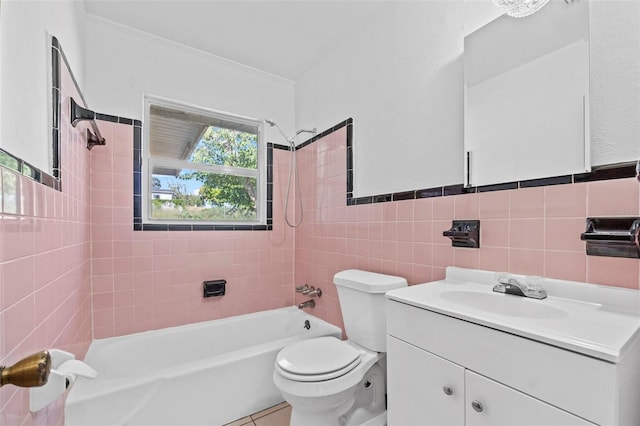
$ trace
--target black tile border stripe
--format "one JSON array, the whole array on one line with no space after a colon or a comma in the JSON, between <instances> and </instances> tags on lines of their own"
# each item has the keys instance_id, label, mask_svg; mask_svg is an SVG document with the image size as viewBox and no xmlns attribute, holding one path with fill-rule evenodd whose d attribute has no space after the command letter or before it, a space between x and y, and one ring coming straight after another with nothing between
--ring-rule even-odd
<instances>
[{"instance_id":1,"label":"black tile border stripe","mask_svg":"<svg viewBox=\"0 0 640 426\"><path fill-rule=\"evenodd\" d=\"M52 109L53 113L52 132L52 154L53 152L52 170L54 181L54 188L61 191L62 189L61 145L62 141L60 121L61 119L61 101L62 97L60 92L61 88L61 69L63 62L69 74L82 102L83 106L88 105L67 58L61 45L56 37L52 36L51 40L52 56L52 88L54 92L52 96Z\"/></svg>"},{"instance_id":2,"label":"black tile border stripe","mask_svg":"<svg viewBox=\"0 0 640 426\"><path fill-rule=\"evenodd\" d=\"M61 120L61 57L64 57L61 47L56 37L52 37L51 43L52 89L52 134L51 146L52 152L52 179L47 179L46 183L53 183L53 188L61 191L61 173L62 169L61 164L61 128L60 124ZM65 58L65 63L69 69L68 64Z\"/></svg>"},{"instance_id":3,"label":"black tile border stripe","mask_svg":"<svg viewBox=\"0 0 640 426\"><path fill-rule=\"evenodd\" d=\"M404 200L415 199L415 190L413 191L409 191L394 193L392 195L392 200L395 201L400 201Z\"/></svg>"},{"instance_id":4,"label":"black tile border stripe","mask_svg":"<svg viewBox=\"0 0 640 426\"><path fill-rule=\"evenodd\" d=\"M270 226L261 224L251 225L225 225L203 224L134 224L134 231L264 231L271 230Z\"/></svg>"},{"instance_id":5,"label":"black tile border stripe","mask_svg":"<svg viewBox=\"0 0 640 426\"><path fill-rule=\"evenodd\" d=\"M556 185L567 184L573 183L572 175L566 175L562 176L559 176L547 178L534 179L530 180L520 181L518 186L521 188L530 188L535 187Z\"/></svg>"},{"instance_id":6,"label":"black tile border stripe","mask_svg":"<svg viewBox=\"0 0 640 426\"><path fill-rule=\"evenodd\" d=\"M415 199L440 197L467 194L519 189L600 181L636 177L635 163L626 163L618 165L596 166L592 172L572 175L568 175L520 181L475 187L465 187L461 184L410 191L353 198L351 186L347 195L347 205L354 205ZM352 179L352 170L347 170L347 179Z\"/></svg>"},{"instance_id":7,"label":"black tile border stripe","mask_svg":"<svg viewBox=\"0 0 640 426\"><path fill-rule=\"evenodd\" d=\"M440 197L444 195L444 187L436 187L432 188L417 190L416 193L416 199L425 198L429 198Z\"/></svg>"},{"instance_id":8,"label":"black tile border stripe","mask_svg":"<svg viewBox=\"0 0 640 426\"><path fill-rule=\"evenodd\" d=\"M119 122L119 117L111 115L106 114L96 113L95 115L95 119L98 120L117 123Z\"/></svg>"},{"instance_id":9,"label":"black tile border stripe","mask_svg":"<svg viewBox=\"0 0 640 426\"><path fill-rule=\"evenodd\" d=\"M601 166L589 173L575 174L573 178L574 183L580 183L614 179L627 178L636 176L636 162L632 163L625 163L614 165Z\"/></svg>"},{"instance_id":10,"label":"black tile border stripe","mask_svg":"<svg viewBox=\"0 0 640 426\"><path fill-rule=\"evenodd\" d=\"M53 189L58 189L58 181L54 177L47 173L5 150L0 148L0 166L6 169L14 172Z\"/></svg>"},{"instance_id":11,"label":"black tile border stripe","mask_svg":"<svg viewBox=\"0 0 640 426\"><path fill-rule=\"evenodd\" d=\"M508 190L518 189L518 182L510 182L506 183L502 183L489 185L480 186L476 187L478 192L480 193L484 192L488 192Z\"/></svg>"},{"instance_id":12,"label":"black tile border stripe","mask_svg":"<svg viewBox=\"0 0 640 426\"><path fill-rule=\"evenodd\" d=\"M273 143L271 142L267 142L272 145L273 149L275 149L289 151L291 150L289 146Z\"/></svg>"},{"instance_id":13,"label":"black tile border stripe","mask_svg":"<svg viewBox=\"0 0 640 426\"><path fill-rule=\"evenodd\" d=\"M605 180L628 178L636 176L636 162L628 162L608 165L594 166L591 172L503 183L476 187L472 186L466 187L460 184L390 193L359 197L353 197L353 118L348 119L319 134L296 147L296 149L301 149L321 138L326 136L347 125L346 149L346 206L409 200L414 199L431 198L467 194L519 189L548 186L590 182Z\"/></svg>"},{"instance_id":14,"label":"black tile border stripe","mask_svg":"<svg viewBox=\"0 0 640 426\"><path fill-rule=\"evenodd\" d=\"M62 106L61 79L62 63L65 66L78 93L83 106L86 106L86 101L71 67L62 47L58 39L54 35L51 38L51 95L52 127L51 132L52 137L51 141L52 145L52 176L41 170L35 168L32 178L47 186L55 189L61 192L62 186L61 145L62 141L61 130L61 120L62 116L61 111Z\"/></svg>"},{"instance_id":15,"label":"black tile border stripe","mask_svg":"<svg viewBox=\"0 0 640 426\"><path fill-rule=\"evenodd\" d=\"M478 192L476 187L466 187L462 184L457 185L452 185L443 187L442 190L444 196L459 195Z\"/></svg>"},{"instance_id":16,"label":"black tile border stripe","mask_svg":"<svg viewBox=\"0 0 640 426\"><path fill-rule=\"evenodd\" d=\"M328 135L346 126L350 126L353 122L353 118L349 118L338 124L330 128L329 128L306 141L296 146L296 151L303 148L318 140L323 138ZM349 147L349 141L352 139L349 135L349 128L347 131L347 144Z\"/></svg>"}]
</instances>

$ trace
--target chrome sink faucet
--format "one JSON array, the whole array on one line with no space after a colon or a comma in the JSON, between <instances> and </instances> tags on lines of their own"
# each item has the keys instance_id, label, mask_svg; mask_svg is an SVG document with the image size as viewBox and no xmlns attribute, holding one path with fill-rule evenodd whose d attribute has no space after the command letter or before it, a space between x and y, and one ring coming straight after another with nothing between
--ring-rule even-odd
<instances>
[{"instance_id":1,"label":"chrome sink faucet","mask_svg":"<svg viewBox=\"0 0 640 426\"><path fill-rule=\"evenodd\" d=\"M521 283L507 274L499 273L497 276L498 283L493 287L493 291L508 294L537 299L543 299L547 297L546 291L542 288L541 284L542 278L538 277L526 277L527 284Z\"/></svg>"}]
</instances>

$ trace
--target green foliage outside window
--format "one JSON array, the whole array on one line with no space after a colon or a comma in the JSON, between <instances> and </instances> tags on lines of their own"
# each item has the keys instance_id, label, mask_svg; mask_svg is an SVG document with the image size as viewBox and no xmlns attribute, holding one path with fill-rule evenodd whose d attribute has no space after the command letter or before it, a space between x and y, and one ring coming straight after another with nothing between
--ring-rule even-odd
<instances>
[{"instance_id":1,"label":"green foliage outside window","mask_svg":"<svg viewBox=\"0 0 640 426\"><path fill-rule=\"evenodd\" d=\"M257 170L257 135L223 128L209 127L205 132L202 139L188 161L198 163L239 167ZM184 176L185 180L193 178L203 183L200 192L201 197L206 201L218 206L228 205L232 207L232 212L250 213L256 211L257 183L256 179L239 176L206 173L198 171Z\"/></svg>"},{"instance_id":2,"label":"green foliage outside window","mask_svg":"<svg viewBox=\"0 0 640 426\"><path fill-rule=\"evenodd\" d=\"M214 221L245 220L257 220L256 204L258 191L256 178L195 170L182 170L174 182L167 185L171 193L171 200L156 199L152 200L152 218L157 219L184 219ZM204 133L200 141L187 161L191 163L224 166L257 170L258 166L257 157L258 147L257 135L250 133L210 126ZM160 179L154 175L151 186L156 190L161 189L162 184ZM190 193L186 186L189 182L193 185L194 181L200 183L199 189Z\"/></svg>"}]
</instances>

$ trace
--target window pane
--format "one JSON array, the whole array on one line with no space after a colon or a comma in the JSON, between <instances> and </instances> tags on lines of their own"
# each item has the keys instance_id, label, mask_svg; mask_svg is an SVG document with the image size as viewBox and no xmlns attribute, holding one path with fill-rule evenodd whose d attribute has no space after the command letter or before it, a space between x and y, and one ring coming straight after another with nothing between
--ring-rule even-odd
<instances>
[{"instance_id":1,"label":"window pane","mask_svg":"<svg viewBox=\"0 0 640 426\"><path fill-rule=\"evenodd\" d=\"M149 151L151 156L212 165L222 165L257 169L258 126L238 123L228 119L191 112L151 105L149 115Z\"/></svg>"},{"instance_id":2,"label":"window pane","mask_svg":"<svg viewBox=\"0 0 640 426\"><path fill-rule=\"evenodd\" d=\"M221 165L239 167L253 169L257 169L257 157L258 147L257 134L250 133L218 127L209 126L203 133L201 138L190 155L187 161L212 165Z\"/></svg>"},{"instance_id":3,"label":"window pane","mask_svg":"<svg viewBox=\"0 0 640 426\"><path fill-rule=\"evenodd\" d=\"M211 222L264 223L266 214L265 183L260 181L265 175L264 141L260 133L261 122L253 119L171 102L166 100L155 100L151 97L145 99L146 142L144 152L149 182L143 193L146 200L143 206L144 219L150 221L175 221L185 223Z\"/></svg>"},{"instance_id":4,"label":"window pane","mask_svg":"<svg viewBox=\"0 0 640 426\"><path fill-rule=\"evenodd\" d=\"M220 221L257 220L256 200L257 192L257 178L211 173L186 169L178 169L156 165L152 167L151 193L151 219L179 220Z\"/></svg>"}]
</instances>

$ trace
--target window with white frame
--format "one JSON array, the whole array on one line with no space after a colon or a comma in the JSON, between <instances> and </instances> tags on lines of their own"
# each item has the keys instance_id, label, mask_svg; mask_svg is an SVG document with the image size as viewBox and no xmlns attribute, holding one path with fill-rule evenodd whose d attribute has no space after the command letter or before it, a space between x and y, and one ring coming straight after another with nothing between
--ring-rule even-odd
<instances>
[{"instance_id":1,"label":"window with white frame","mask_svg":"<svg viewBox=\"0 0 640 426\"><path fill-rule=\"evenodd\" d=\"M262 138L262 125L260 121L232 115L154 97L145 96L145 134L143 148L143 216L146 223L264 224L266 215L266 165L265 144Z\"/></svg>"}]
</instances>

